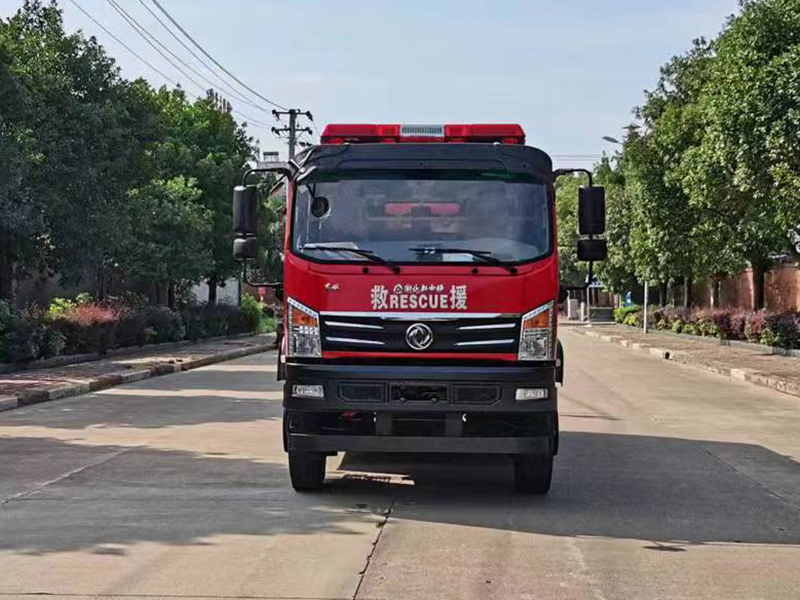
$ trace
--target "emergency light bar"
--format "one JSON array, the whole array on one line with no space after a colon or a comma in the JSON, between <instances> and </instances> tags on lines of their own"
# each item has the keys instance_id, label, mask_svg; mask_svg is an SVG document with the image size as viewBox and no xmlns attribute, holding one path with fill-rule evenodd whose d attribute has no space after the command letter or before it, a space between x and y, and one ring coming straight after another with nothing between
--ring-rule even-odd
<instances>
[{"instance_id":1,"label":"emergency light bar","mask_svg":"<svg viewBox=\"0 0 800 600\"><path fill-rule=\"evenodd\" d=\"M519 124L462 124L428 125L370 124L330 124L325 127L321 136L321 144L370 143L495 143L525 145L525 133Z\"/></svg>"}]
</instances>

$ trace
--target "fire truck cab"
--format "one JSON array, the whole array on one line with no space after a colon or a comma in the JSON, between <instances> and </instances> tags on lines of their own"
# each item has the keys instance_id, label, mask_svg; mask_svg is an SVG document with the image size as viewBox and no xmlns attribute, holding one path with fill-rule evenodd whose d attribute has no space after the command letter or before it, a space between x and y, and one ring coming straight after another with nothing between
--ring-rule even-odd
<instances>
[{"instance_id":1,"label":"fire truck cab","mask_svg":"<svg viewBox=\"0 0 800 600\"><path fill-rule=\"evenodd\" d=\"M487 453L508 455L514 462L516 488L521 491L542 494L549 490L558 441L557 383L562 382L564 356L557 339L557 306L563 290L559 287L554 178L567 171L554 171L547 153L525 145L525 135L520 125L327 125L318 144L299 154L293 162L268 167L286 178L283 297L284 330L279 349L279 376L284 378L284 439L293 487L300 492L319 490L323 485L327 457L348 451L422 453ZM579 259L593 261L605 258L604 223L604 189L590 185L581 189ZM256 256L256 219L259 203L255 185L241 185L234 190L235 257L246 261Z\"/></svg>"}]
</instances>

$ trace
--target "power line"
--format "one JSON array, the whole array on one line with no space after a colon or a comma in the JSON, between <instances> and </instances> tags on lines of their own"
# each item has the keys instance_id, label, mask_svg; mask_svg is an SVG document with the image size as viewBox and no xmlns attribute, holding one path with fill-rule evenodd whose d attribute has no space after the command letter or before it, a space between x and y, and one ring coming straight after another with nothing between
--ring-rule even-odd
<instances>
[{"instance_id":1,"label":"power line","mask_svg":"<svg viewBox=\"0 0 800 600\"><path fill-rule=\"evenodd\" d=\"M145 35L138 24L113 0L107 0L112 7L131 27L140 37L174 68L179 72L187 79L202 91L205 90L204 86L198 82L189 75L174 62Z\"/></svg>"},{"instance_id":2,"label":"power line","mask_svg":"<svg viewBox=\"0 0 800 600\"><path fill-rule=\"evenodd\" d=\"M267 98L248 86L229 71L215 59L184 29L180 25L161 5L157 0L152 0L153 3L182 34L210 60L219 68L230 77L249 91L265 102L282 110L289 110L283 106Z\"/></svg>"},{"instance_id":3,"label":"power line","mask_svg":"<svg viewBox=\"0 0 800 600\"><path fill-rule=\"evenodd\" d=\"M95 19L74 0L68 0L74 5L88 18L96 25L129 52L152 70L174 85L180 85L173 80L138 54L112 33L108 29Z\"/></svg>"},{"instance_id":4,"label":"power line","mask_svg":"<svg viewBox=\"0 0 800 600\"><path fill-rule=\"evenodd\" d=\"M132 17L114 0L108 0L109 3L124 20L160 55L174 68L202 91L206 91L203 85L199 83L189 75L175 63L146 37L146 35L150 37L172 55L170 50L164 46ZM248 121L265 129L269 127L266 123L259 121L241 113L236 110L237 114L243 115ZM203 77L202 78L212 85L214 84ZM184 64L182 60L176 56L176 58ZM232 112L235 110L231 107ZM186 66L191 69L187 64Z\"/></svg>"},{"instance_id":5,"label":"power line","mask_svg":"<svg viewBox=\"0 0 800 600\"><path fill-rule=\"evenodd\" d=\"M167 81L175 86L180 87L180 83L167 75L132 49L95 18L74 0L68 0L93 23L97 26L131 54L148 67ZM265 130L269 130L269 126L235 109L231 109L235 113L248 120L246 122L259 126ZM188 95L193 98L198 99L199 97L185 90L182 90Z\"/></svg>"},{"instance_id":6,"label":"power line","mask_svg":"<svg viewBox=\"0 0 800 600\"><path fill-rule=\"evenodd\" d=\"M242 96L231 87L218 75L216 71L205 62L178 36L163 21L143 0L139 0L140 3L152 16L184 49L210 72L214 76L218 83L213 82L189 65L162 43L159 41L142 26L146 33L168 52L194 73L212 86L218 86L224 91L239 101L264 112L269 114L269 110L250 101Z\"/></svg>"}]
</instances>

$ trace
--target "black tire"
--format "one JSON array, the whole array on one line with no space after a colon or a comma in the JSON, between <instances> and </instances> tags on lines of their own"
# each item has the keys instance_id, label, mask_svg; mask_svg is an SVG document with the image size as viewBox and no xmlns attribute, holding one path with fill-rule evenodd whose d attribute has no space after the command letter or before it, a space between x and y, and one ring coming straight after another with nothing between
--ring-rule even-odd
<instances>
[{"instance_id":1,"label":"black tire","mask_svg":"<svg viewBox=\"0 0 800 600\"><path fill-rule=\"evenodd\" d=\"M326 462L326 456L322 453L289 451L289 469L292 486L296 492L316 492L322 490L325 476Z\"/></svg>"},{"instance_id":2,"label":"black tire","mask_svg":"<svg viewBox=\"0 0 800 600\"><path fill-rule=\"evenodd\" d=\"M514 456L515 485L517 491L521 493L542 495L547 494L551 486L554 457L550 452L546 454L524 455Z\"/></svg>"}]
</instances>

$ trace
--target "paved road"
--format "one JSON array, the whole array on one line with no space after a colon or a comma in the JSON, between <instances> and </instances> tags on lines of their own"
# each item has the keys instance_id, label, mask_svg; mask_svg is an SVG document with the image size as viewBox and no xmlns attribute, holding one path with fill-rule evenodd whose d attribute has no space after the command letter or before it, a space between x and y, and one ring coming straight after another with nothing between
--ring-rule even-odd
<instances>
[{"instance_id":1,"label":"paved road","mask_svg":"<svg viewBox=\"0 0 800 600\"><path fill-rule=\"evenodd\" d=\"M25 599L44 594L60 597L242 597L310 599L677 599L800 599L800 403L794 398L645 357L564 331L569 379L561 394L563 439L553 490L547 498L520 497L511 492L511 471L504 461L482 458L418 459L347 455L323 495L299 497L290 491L280 441L280 405L272 355L263 355L0 415L0 600Z\"/></svg>"}]
</instances>

